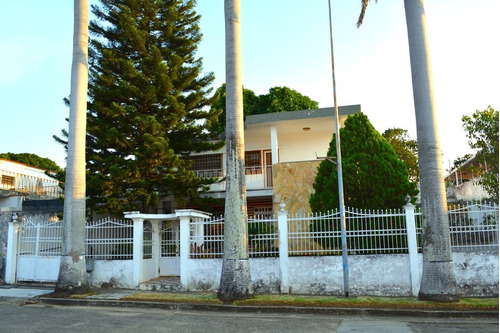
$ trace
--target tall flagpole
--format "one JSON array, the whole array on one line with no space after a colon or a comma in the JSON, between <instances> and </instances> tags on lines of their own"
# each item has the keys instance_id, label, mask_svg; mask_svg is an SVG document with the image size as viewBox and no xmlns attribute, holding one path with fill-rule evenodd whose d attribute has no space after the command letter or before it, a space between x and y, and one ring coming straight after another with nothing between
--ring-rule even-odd
<instances>
[{"instance_id":1,"label":"tall flagpole","mask_svg":"<svg viewBox=\"0 0 500 333\"><path fill-rule=\"evenodd\" d=\"M347 253L346 230L346 225L344 201L342 170L341 151L339 127L339 120L336 90L335 70L334 61L334 52L333 29L332 19L331 0L328 0L329 10L330 33L331 47L331 58L332 70L333 92L335 120L335 136L336 140L337 162L338 184L339 201L340 213L341 235L342 257L343 265L344 293L346 297L349 297L349 273Z\"/></svg>"}]
</instances>

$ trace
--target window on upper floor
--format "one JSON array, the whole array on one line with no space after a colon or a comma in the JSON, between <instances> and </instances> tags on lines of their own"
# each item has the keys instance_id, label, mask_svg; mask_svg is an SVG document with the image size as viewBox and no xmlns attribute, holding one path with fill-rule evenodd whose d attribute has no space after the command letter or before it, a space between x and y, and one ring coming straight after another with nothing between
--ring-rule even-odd
<instances>
[{"instance_id":1,"label":"window on upper floor","mask_svg":"<svg viewBox=\"0 0 500 333\"><path fill-rule=\"evenodd\" d=\"M15 187L15 178L14 176L2 175L1 180L2 187L13 188Z\"/></svg>"},{"instance_id":2,"label":"window on upper floor","mask_svg":"<svg viewBox=\"0 0 500 333\"><path fill-rule=\"evenodd\" d=\"M188 157L188 159L193 161L193 169L196 173L198 177L206 178L213 177L222 177L223 173L223 165L222 154L207 154L203 155L196 155Z\"/></svg>"}]
</instances>

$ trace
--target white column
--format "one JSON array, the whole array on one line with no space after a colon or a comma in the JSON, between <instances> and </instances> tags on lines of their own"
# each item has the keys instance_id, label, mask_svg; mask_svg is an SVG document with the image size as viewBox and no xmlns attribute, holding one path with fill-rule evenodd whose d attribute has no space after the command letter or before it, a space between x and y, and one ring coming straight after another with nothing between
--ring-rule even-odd
<instances>
[{"instance_id":1,"label":"white column","mask_svg":"<svg viewBox=\"0 0 500 333\"><path fill-rule=\"evenodd\" d=\"M270 134L271 138L271 143L272 159L272 163L273 165L279 162L278 159L278 141L277 130L276 126L271 126L270 130L271 130Z\"/></svg>"},{"instance_id":2,"label":"white column","mask_svg":"<svg viewBox=\"0 0 500 333\"><path fill-rule=\"evenodd\" d=\"M409 203L404 206L405 210L406 220L407 233L408 247L409 256L410 272L410 279L412 294L414 296L418 296L420 285L420 274L418 262L418 253L417 244L416 229L415 210L415 206Z\"/></svg>"},{"instance_id":3,"label":"white column","mask_svg":"<svg viewBox=\"0 0 500 333\"><path fill-rule=\"evenodd\" d=\"M288 230L287 213L284 208L286 207L283 201L280 205L280 210L278 213L278 229L279 251L279 259L281 279L281 293L289 293L288 261Z\"/></svg>"},{"instance_id":4,"label":"white column","mask_svg":"<svg viewBox=\"0 0 500 333\"><path fill-rule=\"evenodd\" d=\"M133 279L135 287L139 288L140 283L142 282L143 260L143 233L144 219L140 218L132 218L134 225L133 234L134 238L133 243Z\"/></svg>"},{"instance_id":5,"label":"white column","mask_svg":"<svg viewBox=\"0 0 500 333\"><path fill-rule=\"evenodd\" d=\"M5 277L5 282L8 284L12 284L16 282L17 261L18 243L18 238L19 222L17 222L17 215L14 214L11 222L8 223L8 230L6 262Z\"/></svg>"},{"instance_id":6,"label":"white column","mask_svg":"<svg viewBox=\"0 0 500 333\"><path fill-rule=\"evenodd\" d=\"M180 220L180 251L179 255L180 259L180 280L181 284L186 291L190 290L189 289L189 254L190 250L189 246L190 226L190 221L191 217L189 215L185 216L179 216Z\"/></svg>"},{"instance_id":7,"label":"white column","mask_svg":"<svg viewBox=\"0 0 500 333\"><path fill-rule=\"evenodd\" d=\"M161 252L160 225L160 221L158 220L150 220L152 227L152 258L155 266L154 269L155 272L159 272L160 262L161 256Z\"/></svg>"}]
</instances>

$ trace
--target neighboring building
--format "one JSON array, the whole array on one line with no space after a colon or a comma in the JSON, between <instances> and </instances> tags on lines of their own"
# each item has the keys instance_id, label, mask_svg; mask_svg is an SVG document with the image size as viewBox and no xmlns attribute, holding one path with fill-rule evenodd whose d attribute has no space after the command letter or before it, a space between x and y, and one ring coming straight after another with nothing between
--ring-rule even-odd
<instances>
[{"instance_id":1,"label":"neighboring building","mask_svg":"<svg viewBox=\"0 0 500 333\"><path fill-rule=\"evenodd\" d=\"M285 209L291 213L303 213L310 212L309 199L319 163L326 155L335 130L334 108L321 108L316 109L247 116L245 122L245 160L248 215L272 215L278 208L281 201L286 203ZM213 214L221 214L224 210L225 189L226 185L224 179L226 169L225 146L217 151L191 156L197 176L202 177L220 177L221 181L212 185L209 191L203 195L213 198L217 203L212 206ZM347 116L360 111L360 105L353 105L339 107L339 120L341 127ZM160 213L170 213L172 205L168 199L160 204ZM204 208L191 206L187 208Z\"/></svg>"},{"instance_id":2,"label":"neighboring building","mask_svg":"<svg viewBox=\"0 0 500 333\"><path fill-rule=\"evenodd\" d=\"M47 174L48 170L30 166L25 164L3 159L0 159L0 211L21 211L25 200L42 200L57 199L63 195L63 189L59 186L59 182Z\"/></svg>"},{"instance_id":3,"label":"neighboring building","mask_svg":"<svg viewBox=\"0 0 500 333\"><path fill-rule=\"evenodd\" d=\"M484 199L489 197L489 195L485 189L481 185L477 184L477 180L481 177L481 174L487 170L487 166L480 164L476 155L469 159L456 168L449 174L445 178L447 189L447 196L448 202L479 200Z\"/></svg>"}]
</instances>

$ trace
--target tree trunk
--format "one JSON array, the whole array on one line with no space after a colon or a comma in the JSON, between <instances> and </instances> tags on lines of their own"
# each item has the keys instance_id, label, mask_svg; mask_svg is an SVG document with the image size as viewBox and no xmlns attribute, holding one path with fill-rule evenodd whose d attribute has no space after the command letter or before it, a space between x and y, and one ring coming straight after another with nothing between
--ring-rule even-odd
<instances>
[{"instance_id":1,"label":"tree trunk","mask_svg":"<svg viewBox=\"0 0 500 333\"><path fill-rule=\"evenodd\" d=\"M87 105L88 73L88 0L74 0L74 21L73 54L71 78L71 88L68 148L65 189L64 216L64 237L63 250L56 290L60 292L82 293L88 290L88 283L85 258L85 191L86 187L85 168L86 113Z\"/></svg>"},{"instance_id":2,"label":"tree trunk","mask_svg":"<svg viewBox=\"0 0 500 333\"><path fill-rule=\"evenodd\" d=\"M246 193L245 178L244 149L243 106L243 99L241 69L240 20L240 0L225 0L226 57L226 167L227 171L226 178L225 220L224 235L224 254L218 298L227 303L231 303L236 300L251 297L253 292L249 265Z\"/></svg>"},{"instance_id":3,"label":"tree trunk","mask_svg":"<svg viewBox=\"0 0 500 333\"><path fill-rule=\"evenodd\" d=\"M417 132L421 193L421 198L423 222L422 246L423 262L423 271L419 295L419 299L446 302L458 301L459 297L453 268L446 196L442 168L442 164L432 81L430 59L427 40L424 5L423 0L405 0L405 7L410 54Z\"/></svg>"}]
</instances>

